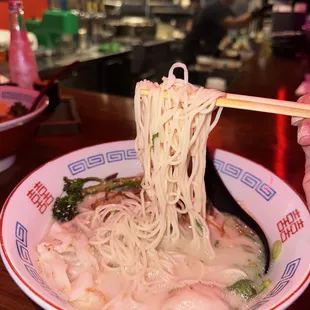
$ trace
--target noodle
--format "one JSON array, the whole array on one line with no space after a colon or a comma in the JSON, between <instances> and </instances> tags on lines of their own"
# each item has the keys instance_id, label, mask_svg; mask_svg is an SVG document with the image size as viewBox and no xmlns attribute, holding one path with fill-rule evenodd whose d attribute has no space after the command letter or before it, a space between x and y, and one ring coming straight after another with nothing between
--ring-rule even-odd
<instances>
[{"instance_id":1,"label":"noodle","mask_svg":"<svg viewBox=\"0 0 310 310\"><path fill-rule=\"evenodd\" d=\"M164 233L172 227L172 233L168 232L171 238L180 236L179 226L177 222L177 212L189 214L192 227L196 227L196 221L204 224L206 199L204 181L206 142L211 130L219 120L221 110L218 111L215 122L211 125L211 114L215 107L216 99L222 95L219 91L202 89L198 90L188 83L188 73L186 67L181 64L176 64L170 69L168 78L160 85L152 85L148 82L141 82L136 86L135 105L135 111L137 130L136 147L138 154L138 158L142 164L144 171L143 189L154 205L160 207L160 232L154 246L158 246ZM205 243L200 246L207 246L210 259L214 254L209 241L209 231L207 225L203 225L203 232ZM184 81L175 78L172 71L177 67L182 67L184 71ZM140 90L149 88L148 96L140 96ZM193 229L193 241L198 247L197 238L197 231ZM188 176L188 168L190 161L192 165L192 172ZM182 206L181 210L175 207L177 203ZM167 90L168 98L164 98Z\"/></svg>"},{"instance_id":2,"label":"noodle","mask_svg":"<svg viewBox=\"0 0 310 310\"><path fill-rule=\"evenodd\" d=\"M116 273L127 281L116 296L112 296L102 309L109 309L126 297L134 305L140 304L136 294L156 292L165 281L166 290L174 290L195 283L202 283L223 289L224 284L206 276L207 270L214 263L215 252L206 218L206 196L204 178L206 163L206 143L210 133L219 120L222 109L218 109L212 122L212 113L216 108L216 101L223 93L196 87L188 83L188 71L184 65L177 63L171 67L168 77L160 84L143 81L136 85L134 104L137 133L135 148L144 173L140 195L129 192L122 192L122 199L117 203L99 203L94 210L89 208L91 200L85 199L80 206L80 213L72 222L84 235L86 246L90 246L92 254L89 261L96 271L102 269L108 272ZM248 274L232 265L223 265L219 270L224 275L232 275L236 278L247 278ZM78 258L84 257L83 240L74 242ZM173 72L178 66L184 70L184 80L175 78ZM188 227L184 227L181 221L186 216ZM147 95L141 95L142 90L148 90ZM107 198L101 194L97 199ZM73 244L69 237L67 244ZM68 255L65 251L62 256Z\"/></svg>"},{"instance_id":3,"label":"noodle","mask_svg":"<svg viewBox=\"0 0 310 310\"><path fill-rule=\"evenodd\" d=\"M211 130L218 121L221 111L218 111L215 121L211 125L211 115L215 107L216 99L222 96L221 92L214 90L198 89L188 83L188 73L186 67L181 64L175 64L170 70L168 78L160 85L144 81L137 84L135 98L135 113L137 129L136 146L137 156L143 166L144 176L140 198L133 196L123 200L121 205L105 205L96 209L96 214L102 224L90 242L101 253L106 264L113 257L113 263L120 268L122 274L129 279L137 279L147 273L149 256L148 251L156 252L158 247L164 239L166 243L174 244L182 235L178 221L178 214L188 214L193 235L191 248L197 253L204 253L203 261L214 259L214 253L210 240L209 228L205 222L206 196L204 186L206 143ZM176 79L172 71L177 67L183 67L185 76L184 80ZM140 95L142 89L148 89L148 95ZM198 222L202 228L201 234L196 228ZM190 162L192 166L191 173L187 172ZM158 267L166 262L157 260ZM117 212L112 217L111 212Z\"/></svg>"}]
</instances>

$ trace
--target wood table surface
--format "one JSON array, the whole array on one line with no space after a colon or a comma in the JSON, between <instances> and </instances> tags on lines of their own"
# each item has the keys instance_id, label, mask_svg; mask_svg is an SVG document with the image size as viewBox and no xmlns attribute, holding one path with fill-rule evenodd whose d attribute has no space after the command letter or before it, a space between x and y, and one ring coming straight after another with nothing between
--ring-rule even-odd
<instances>
[{"instance_id":1,"label":"wood table surface","mask_svg":"<svg viewBox=\"0 0 310 310\"><path fill-rule=\"evenodd\" d=\"M63 94L74 96L82 122L81 133L76 135L64 136L37 137L28 143L27 148L19 152L16 163L11 168L0 175L0 207L18 182L34 169L52 159L68 152L87 146L99 143L118 140L131 139L135 138L135 125L132 99L123 98L74 90L63 90ZM296 140L296 128L291 127L289 117L253 112L225 109L218 125L211 134L209 145L227 150L243 156L263 165L288 183L294 189L303 196L302 181L304 170L304 155ZM229 92L275 98L280 97L295 101L294 91L301 82L304 68L300 62L293 60L284 60L272 58L266 61L258 56L246 65L237 79L230 87ZM17 286L10 277L1 260L0 265L0 310L30 310L39 309ZM310 288L308 288L298 300L287 309L291 310L304 310L309 309Z\"/></svg>"}]
</instances>

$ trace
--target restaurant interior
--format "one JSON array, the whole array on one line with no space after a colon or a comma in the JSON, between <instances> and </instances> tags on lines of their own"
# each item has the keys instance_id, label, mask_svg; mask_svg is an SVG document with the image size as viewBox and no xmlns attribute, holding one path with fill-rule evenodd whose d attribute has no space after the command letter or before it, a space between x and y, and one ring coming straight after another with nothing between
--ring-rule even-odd
<instances>
[{"instance_id":1,"label":"restaurant interior","mask_svg":"<svg viewBox=\"0 0 310 310\"><path fill-rule=\"evenodd\" d=\"M310 108L297 102L299 98L310 93L310 1L304 0L51 0L0 0L0 176L1 244L5 244L5 214L14 197L30 174L49 162L66 154L92 146L118 141L132 140L136 138L138 126L135 94L140 81L147 80L159 85L175 63L186 63L186 70L181 66L174 70L176 80L184 78L188 72L188 81L196 87L216 90L226 94L226 100L221 101L224 108L221 118L208 139L208 147L229 152L254 162L270 171L268 190L269 194L277 177L304 202L308 197L305 180L305 160L310 165L310 146L301 143L301 138L310 137L310 132L301 137L303 119L310 117ZM8 260L11 251L1 248L0 273L0 310L67 309L44 303L50 297L37 297L35 288L17 283L25 282L17 267ZM279 306L265 306L263 301L260 306L244 309L268 309L309 310L310 287L306 288L310 280L310 253L302 259L308 266L308 275L303 271L304 280L281 282L272 295L279 297ZM5 102L14 98L15 114L5 115ZM207 40L217 33L221 34L214 48L217 52L209 52L211 43ZM304 210L303 225L300 232L310 227L309 213ZM157 308L167 310L206 309L223 310L212 306L204 308ZM298 236L294 243L309 248L310 240L300 240ZM237 173L239 168L234 166L222 172L231 176ZM225 22L217 23L216 17L225 12ZM284 291L295 281L297 285L283 297ZM96 160L84 163L88 168L97 166ZM145 309L149 308L111 308L116 310ZM289 209L283 207L282 217L287 216ZM220 3L222 11L211 12ZM284 247L287 241L278 231ZM44 98L48 98L49 104L43 105ZM159 133L152 136L153 144ZM266 222L270 214L265 211ZM55 178L52 170L49 178ZM26 106L19 105L24 99ZM20 212L25 212L21 203Z\"/></svg>"}]
</instances>

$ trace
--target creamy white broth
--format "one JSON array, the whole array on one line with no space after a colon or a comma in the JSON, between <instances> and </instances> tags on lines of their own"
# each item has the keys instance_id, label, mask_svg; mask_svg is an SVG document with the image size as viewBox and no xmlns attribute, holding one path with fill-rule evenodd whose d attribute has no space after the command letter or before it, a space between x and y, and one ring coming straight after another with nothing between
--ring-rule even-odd
<instances>
[{"instance_id":1,"label":"creamy white broth","mask_svg":"<svg viewBox=\"0 0 310 310\"><path fill-rule=\"evenodd\" d=\"M226 95L216 90L197 88L189 83L187 68L182 64L174 64L161 84L144 81L137 83L134 101L135 118L137 130L135 149L138 160L142 167L143 175L139 178L114 178L107 180L92 178L71 180L64 177L63 194L55 200L52 212L53 219L66 224L54 223L47 237L38 246L39 264L42 275L52 287L77 309L108 310L136 309L141 310L209 310L241 309L264 288L262 280L263 266L261 247L256 236L241 223L232 218L216 212L209 215L206 208L207 202L204 180L206 165L206 144L209 135L219 120L222 109L216 107L216 99ZM178 67L184 69L184 80L176 78L172 72ZM94 181L98 185L86 186L84 182ZM216 116L211 115L216 109ZM115 188L121 192L115 193Z\"/></svg>"},{"instance_id":2,"label":"creamy white broth","mask_svg":"<svg viewBox=\"0 0 310 310\"><path fill-rule=\"evenodd\" d=\"M167 264L166 269L178 279L177 283L171 281L160 268L156 270L156 260L154 255L153 266L156 271L148 272L146 281L150 278L154 283L151 293L137 288L117 270L108 270L99 265L102 258L94 247L88 244L94 232L87 228L90 224L84 215L94 212L91 206L98 200L103 202L101 194L87 197L81 205L82 212L72 222L61 224L55 222L47 235L38 246L40 271L51 286L77 309L99 309L115 298L122 297L110 308L114 310L132 309L143 310L150 310L217 309L241 309L248 304L237 294L226 289L241 279L251 279L259 286L263 280L264 265L262 247L257 237L244 225L235 219L217 212L215 217L207 217L210 224L210 239L214 247L215 259L200 260L201 255L195 252L191 245L192 233L187 221L183 219L184 235L174 243L166 243L164 239L159 248L168 255L173 254L173 263ZM125 298L129 291L133 294L133 298ZM191 304L191 308L184 308L186 303Z\"/></svg>"}]
</instances>

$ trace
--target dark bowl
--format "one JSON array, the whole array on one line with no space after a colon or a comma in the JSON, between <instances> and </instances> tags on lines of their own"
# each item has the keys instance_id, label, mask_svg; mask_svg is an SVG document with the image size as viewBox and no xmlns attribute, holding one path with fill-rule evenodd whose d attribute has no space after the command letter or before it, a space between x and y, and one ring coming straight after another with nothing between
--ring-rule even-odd
<instances>
[{"instance_id":1,"label":"dark bowl","mask_svg":"<svg viewBox=\"0 0 310 310\"><path fill-rule=\"evenodd\" d=\"M44 97L39 106L35 111L14 119L0 123L0 173L8 168L14 161L16 152L27 145L33 136L41 115L44 110L48 105L49 101L47 97ZM5 102L12 105L15 102L20 102L29 109L38 94L38 92L34 90L11 86L0 86L0 103Z\"/></svg>"}]
</instances>

